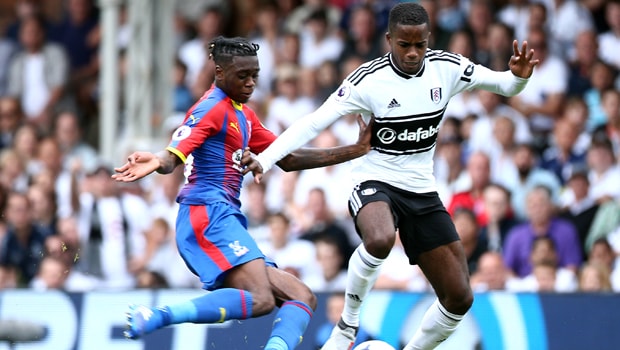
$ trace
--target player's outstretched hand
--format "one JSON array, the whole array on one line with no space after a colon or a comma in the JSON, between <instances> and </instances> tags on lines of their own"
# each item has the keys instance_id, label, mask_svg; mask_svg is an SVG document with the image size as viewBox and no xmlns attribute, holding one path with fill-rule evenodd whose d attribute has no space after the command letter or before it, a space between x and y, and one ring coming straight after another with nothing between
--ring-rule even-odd
<instances>
[{"instance_id":1,"label":"player's outstretched hand","mask_svg":"<svg viewBox=\"0 0 620 350\"><path fill-rule=\"evenodd\" d=\"M509 67L512 73L516 76L523 78L529 78L532 74L535 66L539 63L539 59L533 59L534 53L533 49L528 50L527 45L527 41L523 41L521 51L519 48L518 41L514 39L513 44L513 54L509 61Z\"/></svg>"},{"instance_id":2,"label":"player's outstretched hand","mask_svg":"<svg viewBox=\"0 0 620 350\"><path fill-rule=\"evenodd\" d=\"M150 152L134 152L128 157L127 161L123 166L115 168L114 169L116 173L112 175L113 179L120 182L133 182L146 176L158 169L160 165L160 160L156 155Z\"/></svg>"},{"instance_id":3,"label":"player's outstretched hand","mask_svg":"<svg viewBox=\"0 0 620 350\"><path fill-rule=\"evenodd\" d=\"M241 171L243 175L247 174L251 171L254 177L254 182L260 183L263 175L263 171L262 167L259 162L255 160L251 153L249 148L246 147L242 156L241 164L243 169Z\"/></svg>"}]
</instances>

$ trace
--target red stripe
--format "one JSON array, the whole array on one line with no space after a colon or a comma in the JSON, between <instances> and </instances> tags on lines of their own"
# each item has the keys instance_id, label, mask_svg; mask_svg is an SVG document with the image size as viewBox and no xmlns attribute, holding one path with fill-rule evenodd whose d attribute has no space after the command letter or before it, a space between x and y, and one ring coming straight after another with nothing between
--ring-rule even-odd
<instances>
[{"instance_id":1,"label":"red stripe","mask_svg":"<svg viewBox=\"0 0 620 350\"><path fill-rule=\"evenodd\" d=\"M241 290L239 290L239 291L241 295L242 314L242 319L246 319L248 314L248 311L246 305L245 291Z\"/></svg>"},{"instance_id":2,"label":"red stripe","mask_svg":"<svg viewBox=\"0 0 620 350\"><path fill-rule=\"evenodd\" d=\"M293 301L288 301L283 303L283 306L288 304L291 305L298 307L306 312L312 317L313 315L313 311L308 307L305 304Z\"/></svg>"},{"instance_id":3,"label":"red stripe","mask_svg":"<svg viewBox=\"0 0 620 350\"><path fill-rule=\"evenodd\" d=\"M219 250L217 246L207 239L204 234L204 229L209 223L209 219L206 213L206 208L203 206L198 206L192 205L190 208L190 221L193 228L194 234L199 246L211 260L213 260L218 267L222 270L229 270L232 266L221 251Z\"/></svg>"}]
</instances>

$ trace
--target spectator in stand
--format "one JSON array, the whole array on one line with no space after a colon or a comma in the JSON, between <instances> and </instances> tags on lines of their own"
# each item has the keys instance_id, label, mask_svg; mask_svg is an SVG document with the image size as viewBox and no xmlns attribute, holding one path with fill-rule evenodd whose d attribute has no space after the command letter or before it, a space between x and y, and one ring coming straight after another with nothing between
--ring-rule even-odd
<instances>
[{"instance_id":1,"label":"spectator in stand","mask_svg":"<svg viewBox=\"0 0 620 350\"><path fill-rule=\"evenodd\" d=\"M33 16L43 16L43 2L39 0L17 0L14 2L15 8L15 12L12 21L8 23L5 34L7 38L14 42L18 42L20 29L26 19ZM46 20L45 25L46 31L50 27Z\"/></svg>"},{"instance_id":2,"label":"spectator in stand","mask_svg":"<svg viewBox=\"0 0 620 350\"><path fill-rule=\"evenodd\" d=\"M588 116L586 124L586 131L591 132L607 123L607 117L602 105L602 95L604 91L613 88L614 80L617 75L617 71L611 66L600 60L593 65L591 73L591 88L586 91L583 96L588 108Z\"/></svg>"},{"instance_id":3,"label":"spectator in stand","mask_svg":"<svg viewBox=\"0 0 620 350\"><path fill-rule=\"evenodd\" d=\"M464 28L471 36L473 40L473 46L471 47L473 56L463 55L469 57L476 63L487 62L489 55L490 45L489 38L489 30L493 20L493 2L490 0L471 0L469 6L469 11L466 17L466 24ZM522 41L519 37L517 40Z\"/></svg>"},{"instance_id":4,"label":"spectator in stand","mask_svg":"<svg viewBox=\"0 0 620 350\"><path fill-rule=\"evenodd\" d=\"M605 137L594 137L587 153L587 165L590 170L588 175L590 183L590 196L599 203L603 203L609 200L620 198L620 183L618 180L620 177L620 166L616 161L613 151L613 147L610 140Z\"/></svg>"},{"instance_id":5,"label":"spectator in stand","mask_svg":"<svg viewBox=\"0 0 620 350\"><path fill-rule=\"evenodd\" d=\"M336 61L340 56L344 47L344 40L336 34L336 27L330 25L328 18L328 11L325 7L320 7L311 12L305 21L303 28L300 32L300 59L299 63L302 68L309 68L316 69L325 61Z\"/></svg>"},{"instance_id":6,"label":"spectator in stand","mask_svg":"<svg viewBox=\"0 0 620 350\"><path fill-rule=\"evenodd\" d=\"M185 112L194 104L195 100L190 89L186 83L187 67L178 57L174 60L173 77L173 93L172 108L173 112Z\"/></svg>"},{"instance_id":7,"label":"spectator in stand","mask_svg":"<svg viewBox=\"0 0 620 350\"><path fill-rule=\"evenodd\" d=\"M7 264L0 264L0 291L5 290L18 288L19 283L18 269L15 266Z\"/></svg>"},{"instance_id":8,"label":"spectator in stand","mask_svg":"<svg viewBox=\"0 0 620 350\"><path fill-rule=\"evenodd\" d=\"M589 195L589 186L588 173L586 169L575 169L569 179L566 187L562 194L559 216L569 220L575 225L578 232L581 247L584 248L589 231L600 205L594 201Z\"/></svg>"},{"instance_id":9,"label":"spectator in stand","mask_svg":"<svg viewBox=\"0 0 620 350\"><path fill-rule=\"evenodd\" d=\"M514 219L511 204L511 194L504 186L493 183L485 187L483 194L483 198L484 210L487 215L487 224L481 227L480 230L478 241L484 251L491 251L501 253L504 242L508 233L518 222Z\"/></svg>"},{"instance_id":10,"label":"spectator in stand","mask_svg":"<svg viewBox=\"0 0 620 350\"><path fill-rule=\"evenodd\" d=\"M515 139L515 124L510 118L502 116L497 116L493 126L492 135L487 143L492 145L495 147L489 147L485 152L489 155L491 167L491 180L494 182L500 182L505 173L511 171L515 168L514 159L514 154L516 149L517 143Z\"/></svg>"},{"instance_id":11,"label":"spectator in stand","mask_svg":"<svg viewBox=\"0 0 620 350\"><path fill-rule=\"evenodd\" d=\"M213 81L213 62L207 59L207 52L206 48L209 42L222 33L225 19L222 10L216 6L211 6L205 8L194 24L194 29L196 37L183 43L179 49L178 55L180 60L187 66L186 83L190 88L195 99L199 98L207 90Z\"/></svg>"},{"instance_id":12,"label":"spectator in stand","mask_svg":"<svg viewBox=\"0 0 620 350\"><path fill-rule=\"evenodd\" d=\"M433 33L429 39L429 46L439 50L447 50L452 33L463 28L465 21L465 16L457 1L443 1L440 3L434 0L422 0L418 2L425 8L429 16L429 29L431 33Z\"/></svg>"},{"instance_id":13,"label":"spectator in stand","mask_svg":"<svg viewBox=\"0 0 620 350\"><path fill-rule=\"evenodd\" d=\"M60 148L62 155L62 161L64 169L71 169L74 162L79 161L84 169L93 170L97 165L98 155L96 149L85 142L82 137L82 129L80 126L80 119L76 113L71 111L63 111L57 115L54 122L53 135Z\"/></svg>"},{"instance_id":14,"label":"spectator in stand","mask_svg":"<svg viewBox=\"0 0 620 350\"><path fill-rule=\"evenodd\" d=\"M250 235L258 242L264 241L269 239L269 219L271 213L266 204L266 186L264 182L257 183L246 179L247 182L243 185L241 192L242 211L246 215L248 223L247 224Z\"/></svg>"},{"instance_id":15,"label":"spectator in stand","mask_svg":"<svg viewBox=\"0 0 620 350\"><path fill-rule=\"evenodd\" d=\"M575 127L574 123L566 118L562 118L557 120L553 128L553 132L551 136L550 146L543 151L541 158L540 167L553 173L562 186L566 184L574 169L579 168L584 166L586 161L586 156L585 152L578 152L575 145L579 136L579 129Z\"/></svg>"},{"instance_id":16,"label":"spectator in stand","mask_svg":"<svg viewBox=\"0 0 620 350\"><path fill-rule=\"evenodd\" d=\"M67 82L69 71L69 62L65 51L62 46L47 41L43 18L34 16L25 19L20 27L20 42L21 48L11 61L9 71L8 94L20 99L21 107L25 114L27 122L34 124L40 132L47 133L51 130L52 120L52 114L59 107L67 86Z\"/></svg>"},{"instance_id":17,"label":"spectator in stand","mask_svg":"<svg viewBox=\"0 0 620 350\"><path fill-rule=\"evenodd\" d=\"M41 261L37 273L33 279L29 284L29 287L35 290L41 292L52 290L65 290L65 286L69 273L70 266L67 265L65 261L57 257L51 256L45 256Z\"/></svg>"},{"instance_id":18,"label":"spectator in stand","mask_svg":"<svg viewBox=\"0 0 620 350\"><path fill-rule=\"evenodd\" d=\"M93 95L98 86L100 60L99 55L99 45L101 36L97 9L92 0L67 0L66 10L60 22L52 27L50 31L50 40L59 43L64 49L67 54L69 63L69 79L68 92L74 95L80 110L86 112L90 118L94 117L94 104Z\"/></svg>"},{"instance_id":19,"label":"spectator in stand","mask_svg":"<svg viewBox=\"0 0 620 350\"><path fill-rule=\"evenodd\" d=\"M261 49L257 53L261 68L260 75L252 100L261 102L266 101L270 98L272 87L276 79L276 67L282 63L280 57L283 44L283 39L280 27L282 18L279 17L277 3L268 1L260 4L256 10L256 27L250 37L253 42L259 45Z\"/></svg>"},{"instance_id":20,"label":"spectator in stand","mask_svg":"<svg viewBox=\"0 0 620 350\"><path fill-rule=\"evenodd\" d=\"M556 42L559 50L558 55L566 60L573 56L575 49L573 45L577 36L584 31L588 31L595 30L594 23L592 15L589 11L582 3L582 1L564 0L553 0L549 4L548 26L550 30L552 40Z\"/></svg>"},{"instance_id":21,"label":"spectator in stand","mask_svg":"<svg viewBox=\"0 0 620 350\"><path fill-rule=\"evenodd\" d=\"M48 177L44 182L51 181L52 190L56 195L56 200L59 217L65 217L74 213L76 209L74 200L78 190L74 188L76 184L76 178L79 168L64 169L63 162L62 152L58 143L54 137L46 137L38 143L36 161L39 167L38 171L33 176L33 181L38 183L37 177L44 176Z\"/></svg>"},{"instance_id":22,"label":"spectator in stand","mask_svg":"<svg viewBox=\"0 0 620 350\"><path fill-rule=\"evenodd\" d=\"M100 287L101 281L94 276L87 274L79 270L80 260L86 258L80 249L80 239L77 221L75 217L58 218L57 225L57 234L47 237L45 241L45 254L47 256L59 259L63 261L67 271L66 281L64 283L64 289L69 292L80 292L91 291Z\"/></svg>"},{"instance_id":23,"label":"spectator in stand","mask_svg":"<svg viewBox=\"0 0 620 350\"><path fill-rule=\"evenodd\" d=\"M512 48L510 44L511 40L515 37L513 29L509 26L501 22L496 21L491 24L489 28L489 50L486 65L491 69L499 71L505 69L507 62L512 54Z\"/></svg>"},{"instance_id":24,"label":"spectator in stand","mask_svg":"<svg viewBox=\"0 0 620 350\"><path fill-rule=\"evenodd\" d=\"M304 170L300 172L295 188L295 202L302 207L309 204L309 198L312 194L313 189L318 188L322 190L327 204L327 209L334 217L338 222L344 224L349 222L348 219L349 215L347 203L351 193L350 189L351 185L349 175L351 167L351 162L345 162L329 166ZM311 142L312 147L323 148L337 147L341 145L336 136L330 129L325 129L314 139ZM321 195L316 197L320 199Z\"/></svg>"},{"instance_id":25,"label":"spectator in stand","mask_svg":"<svg viewBox=\"0 0 620 350\"><path fill-rule=\"evenodd\" d=\"M19 192L23 192L27 191L29 179L25 170L25 164L19 157L18 153L12 149L5 149L0 152L0 183L3 187Z\"/></svg>"},{"instance_id":26,"label":"spectator in stand","mask_svg":"<svg viewBox=\"0 0 620 350\"><path fill-rule=\"evenodd\" d=\"M141 278L149 279L153 273L160 275L169 287L176 288L182 288L199 287L201 284L194 274L187 268L179 254L174 239L174 231L169 225L166 219L160 217L152 220L152 224L144 233L146 243L142 254L131 259L130 264L131 271L135 276L138 285Z\"/></svg>"},{"instance_id":27,"label":"spectator in stand","mask_svg":"<svg viewBox=\"0 0 620 350\"><path fill-rule=\"evenodd\" d=\"M470 157L466 167L471 183L465 191L455 193L447 207L448 212L453 216L457 209L464 208L473 211L476 217L479 226L483 226L487 224L487 217L484 208L482 195L486 186L490 184L490 161L488 155L482 152L474 152Z\"/></svg>"},{"instance_id":28,"label":"spectator in stand","mask_svg":"<svg viewBox=\"0 0 620 350\"><path fill-rule=\"evenodd\" d=\"M454 224L457 232L462 243L467 260L470 275L476 271L479 258L487 249L484 245L480 244L479 237L479 226L476 220L476 217L472 210L464 208L457 208L455 212L452 215Z\"/></svg>"},{"instance_id":29,"label":"spectator in stand","mask_svg":"<svg viewBox=\"0 0 620 350\"><path fill-rule=\"evenodd\" d=\"M315 339L315 348L320 349L325 343L329 337L334 326L338 323L341 314L344 308L344 304L345 296L344 291L336 291L328 295L326 302L326 310L327 322L321 324L316 332ZM370 340L371 337L363 326L358 329L356 340L353 344L354 347L365 341Z\"/></svg>"},{"instance_id":30,"label":"spectator in stand","mask_svg":"<svg viewBox=\"0 0 620 350\"><path fill-rule=\"evenodd\" d=\"M177 219L178 203L175 201L179 191L185 180L182 167L180 167L168 176L156 175L153 180L154 182L149 195L149 212L153 221L156 218L164 218L173 231Z\"/></svg>"},{"instance_id":31,"label":"spectator in stand","mask_svg":"<svg viewBox=\"0 0 620 350\"><path fill-rule=\"evenodd\" d=\"M567 89L568 75L567 65L563 60L551 54L547 35L545 31L540 29L532 29L528 35L528 45L536 51L536 58L540 60L539 64L532 75L533 79L520 94L509 98L509 105L518 111L529 119L532 132L538 136L543 140L553 125L553 121L559 117L561 113L561 109Z\"/></svg>"},{"instance_id":32,"label":"spectator in stand","mask_svg":"<svg viewBox=\"0 0 620 350\"><path fill-rule=\"evenodd\" d=\"M574 54L567 60L569 63L569 74L567 92L567 96L577 96L581 97L587 90L591 88L591 83L590 78L592 74L592 69L598 58L598 48L597 33L592 30L580 32L574 39Z\"/></svg>"},{"instance_id":33,"label":"spectator in stand","mask_svg":"<svg viewBox=\"0 0 620 350\"><path fill-rule=\"evenodd\" d=\"M536 152L531 144L520 144L516 146L514 154L514 168L506 169L503 176L497 180L512 193L511 200L511 205L517 220L522 220L526 219L526 204L525 197L531 188L541 185L547 187L551 192L552 196L551 198L554 204L558 204L561 187L560 182L553 173L538 166Z\"/></svg>"},{"instance_id":34,"label":"spectator in stand","mask_svg":"<svg viewBox=\"0 0 620 350\"><path fill-rule=\"evenodd\" d=\"M350 56L354 56L362 58L364 62L380 56L384 53L383 46L383 41L379 40L383 32L380 32L376 22L376 15L372 6L368 4L356 6L352 8L348 24L343 34L345 38L343 49L337 61L342 62Z\"/></svg>"},{"instance_id":35,"label":"spectator in stand","mask_svg":"<svg viewBox=\"0 0 620 350\"><path fill-rule=\"evenodd\" d=\"M531 292L573 292L577 290L578 286L576 271L559 266L558 261L558 255L554 241L551 237L545 236L541 236L534 239L529 257L532 268L532 272L519 280L514 280L509 285L507 289L511 291L522 292L526 291Z\"/></svg>"},{"instance_id":36,"label":"spectator in stand","mask_svg":"<svg viewBox=\"0 0 620 350\"><path fill-rule=\"evenodd\" d=\"M303 26L310 16L318 10L325 11L326 15L327 25L331 28L336 29L342 18L342 11L337 7L333 5L327 0L302 0L302 4L295 7L286 17L284 25L284 32L299 33L303 30Z\"/></svg>"},{"instance_id":37,"label":"spectator in stand","mask_svg":"<svg viewBox=\"0 0 620 350\"><path fill-rule=\"evenodd\" d=\"M471 145L473 149L482 149L486 151L490 150L484 146L492 136L493 132L493 126L497 118L501 116L508 118L514 123L515 131L515 139L517 143L531 142L532 136L527 119L520 112L509 106L503 96L485 90L479 89L476 92L477 99L474 99L468 108L471 112L476 114L478 117L472 126L472 138Z\"/></svg>"},{"instance_id":38,"label":"spectator in stand","mask_svg":"<svg viewBox=\"0 0 620 350\"><path fill-rule=\"evenodd\" d=\"M577 138L573 146L573 152L577 154L585 154L591 143L592 138L592 134L586 130L586 123L588 116L588 111L587 106L583 98L575 96L567 99L564 105L562 115L560 119L565 119L569 121L578 134ZM552 144L552 142L548 140L548 143Z\"/></svg>"},{"instance_id":39,"label":"spectator in stand","mask_svg":"<svg viewBox=\"0 0 620 350\"><path fill-rule=\"evenodd\" d=\"M605 15L606 22L610 29L598 35L598 40L599 43L598 52L599 57L604 61L617 69L620 69L620 56L615 53L620 52L620 1L616 0L611 0L606 2Z\"/></svg>"},{"instance_id":40,"label":"spectator in stand","mask_svg":"<svg viewBox=\"0 0 620 350\"><path fill-rule=\"evenodd\" d=\"M300 226L302 231L301 238L313 241L322 236L327 235L332 236L338 243L344 253L345 259L347 262L354 249L353 243L360 242L353 240L358 238L353 231L347 231L346 221L341 217L337 217L330 207L327 200L326 193L322 188L317 187L310 189L303 211L296 218L297 222Z\"/></svg>"},{"instance_id":41,"label":"spectator in stand","mask_svg":"<svg viewBox=\"0 0 620 350\"><path fill-rule=\"evenodd\" d=\"M509 269L505 266L502 255L497 252L488 251L480 256L476 272L471 275L470 282L473 290L477 292L498 291L505 290L507 285L514 277L511 276Z\"/></svg>"},{"instance_id":42,"label":"spectator in stand","mask_svg":"<svg viewBox=\"0 0 620 350\"><path fill-rule=\"evenodd\" d=\"M581 268L579 272L579 292L612 292L612 288L610 278L610 272L608 268L600 264L585 263Z\"/></svg>"},{"instance_id":43,"label":"spectator in stand","mask_svg":"<svg viewBox=\"0 0 620 350\"><path fill-rule=\"evenodd\" d=\"M554 212L555 208L551 199L551 192L548 188L539 185L528 191L526 199L527 221L512 228L506 238L503 249L504 262L515 276L522 278L532 273L532 265L529 257L536 237L550 237L555 244L558 257L559 266L576 271L583 261L582 252L577 231L573 224L567 220L557 217Z\"/></svg>"},{"instance_id":44,"label":"spectator in stand","mask_svg":"<svg viewBox=\"0 0 620 350\"><path fill-rule=\"evenodd\" d=\"M411 266L411 268L403 269L402 266L406 266L410 261L406 254L399 234L396 234L395 243L384 263L375 283L373 288L377 290L396 290L414 292L426 292L430 290L430 285L419 266L415 265Z\"/></svg>"},{"instance_id":45,"label":"spectator in stand","mask_svg":"<svg viewBox=\"0 0 620 350\"><path fill-rule=\"evenodd\" d=\"M506 4L497 11L496 15L498 20L513 30L514 35L509 38L516 38L521 41L527 39L531 11L530 8L530 2L526 0L509 0Z\"/></svg>"},{"instance_id":46,"label":"spectator in stand","mask_svg":"<svg viewBox=\"0 0 620 350\"><path fill-rule=\"evenodd\" d=\"M37 159L37 151L39 144L39 135L35 127L30 124L23 124L16 130L13 142L13 148L18 154L20 159L25 165L25 170L29 177L31 177L39 171L41 170L41 166Z\"/></svg>"},{"instance_id":47,"label":"spectator in stand","mask_svg":"<svg viewBox=\"0 0 620 350\"><path fill-rule=\"evenodd\" d=\"M57 233L57 223L58 219L57 212L56 197L54 193L46 189L41 185L34 184L29 186L26 194L31 204L32 224L38 228L46 238Z\"/></svg>"},{"instance_id":48,"label":"spectator in stand","mask_svg":"<svg viewBox=\"0 0 620 350\"><path fill-rule=\"evenodd\" d=\"M324 292L345 291L347 275L346 268L350 254L339 239L327 234L321 234L313 240L316 251L316 259L321 269L321 280L313 286L309 286L315 291L320 292Z\"/></svg>"},{"instance_id":49,"label":"spectator in stand","mask_svg":"<svg viewBox=\"0 0 620 350\"><path fill-rule=\"evenodd\" d=\"M134 256L130 243L136 240L131 236L135 231L128 230L130 217L125 212L120 196L119 188L111 177L111 170L104 166L100 166L92 172L88 174L82 182L82 187L79 197L79 227L82 240L82 248L81 271L96 276L102 280L101 288L110 289L127 288L135 286L135 280L129 269L129 259Z\"/></svg>"},{"instance_id":50,"label":"spectator in stand","mask_svg":"<svg viewBox=\"0 0 620 350\"><path fill-rule=\"evenodd\" d=\"M317 258L315 246L312 242L295 237L291 230L289 217L282 213L274 213L268 217L269 233L269 239L258 243L261 250L266 256L274 261L278 267L290 273L298 278L312 289L315 286L320 286L322 278L321 270L317 265Z\"/></svg>"},{"instance_id":51,"label":"spectator in stand","mask_svg":"<svg viewBox=\"0 0 620 350\"><path fill-rule=\"evenodd\" d=\"M313 100L309 97L301 95L300 91L299 70L299 66L286 64L278 67L276 73L275 95L268 104L265 124L274 134L278 135L295 121L304 115L314 110L316 106Z\"/></svg>"},{"instance_id":52,"label":"spectator in stand","mask_svg":"<svg viewBox=\"0 0 620 350\"><path fill-rule=\"evenodd\" d=\"M37 273L45 248L45 236L38 228L31 223L31 204L28 198L25 194L11 191L8 195L5 216L7 227L7 232L2 238L0 245L0 265L9 265L17 267L19 278L19 286L27 286Z\"/></svg>"},{"instance_id":53,"label":"spectator in stand","mask_svg":"<svg viewBox=\"0 0 620 350\"><path fill-rule=\"evenodd\" d=\"M600 138L603 134L611 141L614 152L614 156L618 159L620 159L620 91L613 89L608 89L602 92L601 99L601 105L606 117L606 123L598 127L593 133L593 137Z\"/></svg>"},{"instance_id":54,"label":"spectator in stand","mask_svg":"<svg viewBox=\"0 0 620 350\"><path fill-rule=\"evenodd\" d=\"M447 206L451 201L454 194L462 188L465 188L470 181L468 172L467 172L462 160L462 152L461 139L457 131L454 133L451 132L446 135L438 137L436 156L434 162L435 177L437 182L439 195L443 203ZM445 120L444 128L447 125ZM439 130L446 130L443 128Z\"/></svg>"},{"instance_id":55,"label":"spectator in stand","mask_svg":"<svg viewBox=\"0 0 620 350\"><path fill-rule=\"evenodd\" d=\"M24 116L18 99L6 96L8 97L0 97L0 150L12 147L15 137L17 131L24 121ZM1 91L0 96L2 96Z\"/></svg>"},{"instance_id":56,"label":"spectator in stand","mask_svg":"<svg viewBox=\"0 0 620 350\"><path fill-rule=\"evenodd\" d=\"M588 258L585 264L597 265L604 266L610 273L610 278L611 286L614 292L620 292L620 260L609 242L607 238L600 238L594 242L588 255Z\"/></svg>"}]
</instances>

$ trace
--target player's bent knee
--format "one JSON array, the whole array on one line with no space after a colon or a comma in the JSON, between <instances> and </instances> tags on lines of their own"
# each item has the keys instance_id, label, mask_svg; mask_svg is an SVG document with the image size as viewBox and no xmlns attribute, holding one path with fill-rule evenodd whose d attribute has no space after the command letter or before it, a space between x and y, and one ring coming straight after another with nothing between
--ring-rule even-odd
<instances>
[{"instance_id":1,"label":"player's bent knee","mask_svg":"<svg viewBox=\"0 0 620 350\"><path fill-rule=\"evenodd\" d=\"M253 311L252 309L253 316L259 316L264 315L270 313L274 309L276 305L275 298L269 289L265 291L252 292L253 304Z\"/></svg>"},{"instance_id":2,"label":"player's bent knee","mask_svg":"<svg viewBox=\"0 0 620 350\"><path fill-rule=\"evenodd\" d=\"M445 308L449 311L456 314L463 315L470 309L473 304L474 298L473 294L470 288L459 288L458 290L454 290L441 300L440 301Z\"/></svg>"}]
</instances>

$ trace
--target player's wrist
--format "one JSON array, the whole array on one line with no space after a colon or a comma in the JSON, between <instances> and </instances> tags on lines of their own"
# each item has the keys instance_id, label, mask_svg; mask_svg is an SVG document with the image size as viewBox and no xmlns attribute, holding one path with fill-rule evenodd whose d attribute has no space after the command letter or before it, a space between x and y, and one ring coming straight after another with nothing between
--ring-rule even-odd
<instances>
[{"instance_id":1,"label":"player's wrist","mask_svg":"<svg viewBox=\"0 0 620 350\"><path fill-rule=\"evenodd\" d=\"M271 169L272 165L270 164L273 164L263 157L261 153L254 158L255 160L261 168L262 169L262 173L265 173Z\"/></svg>"}]
</instances>

